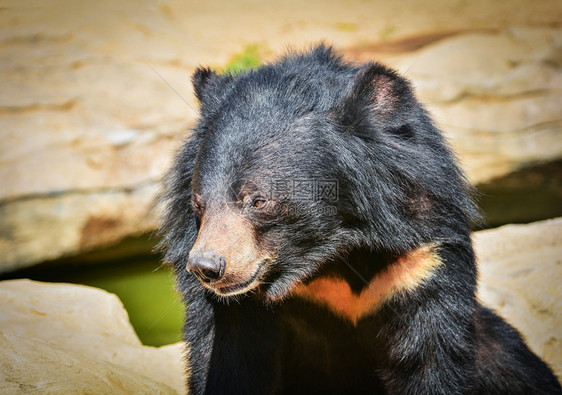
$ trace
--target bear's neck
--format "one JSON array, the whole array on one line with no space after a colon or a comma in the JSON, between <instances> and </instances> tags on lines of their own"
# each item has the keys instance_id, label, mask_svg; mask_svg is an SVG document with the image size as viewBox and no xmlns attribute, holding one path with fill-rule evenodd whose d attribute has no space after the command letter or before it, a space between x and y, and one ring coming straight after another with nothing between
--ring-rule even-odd
<instances>
[{"instance_id":1,"label":"bear's neck","mask_svg":"<svg viewBox=\"0 0 562 395\"><path fill-rule=\"evenodd\" d=\"M326 265L309 280L296 286L291 292L292 296L304 299L327 308L337 315L355 324L364 316L375 311L396 294L413 290L430 278L443 263L438 254L435 244L428 244L400 255L389 253L374 252L365 250L357 250L350 254L344 259L332 262Z\"/></svg>"},{"instance_id":2,"label":"bear's neck","mask_svg":"<svg viewBox=\"0 0 562 395\"><path fill-rule=\"evenodd\" d=\"M311 279L326 278L338 279L345 281L349 286L353 293L358 294L371 282L374 277L381 273L400 257L400 254L393 253L389 251L372 251L365 248L360 249L355 249L342 258L325 264ZM310 281L305 282L310 284Z\"/></svg>"}]
</instances>

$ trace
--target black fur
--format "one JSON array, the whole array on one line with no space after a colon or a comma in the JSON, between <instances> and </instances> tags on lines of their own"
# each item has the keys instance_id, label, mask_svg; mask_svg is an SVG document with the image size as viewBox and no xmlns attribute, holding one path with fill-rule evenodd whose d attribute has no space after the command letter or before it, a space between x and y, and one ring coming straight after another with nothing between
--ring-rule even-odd
<instances>
[{"instance_id":1,"label":"black fur","mask_svg":"<svg viewBox=\"0 0 562 395\"><path fill-rule=\"evenodd\" d=\"M377 63L354 65L345 62L322 44L309 52L289 55L276 62L238 75L219 75L208 69L198 69L193 77L195 93L202 104L199 124L180 152L166 182L166 211L162 225L164 258L173 268L188 311L184 331L188 345L189 387L193 394L242 393L443 393L562 393L560 386L550 369L526 347L518 332L476 301L476 268L469 228L477 213L469 197L469 188L439 130L416 100L409 83L393 71ZM210 206L232 205L245 217L259 247L273 256L258 288L241 296L223 298L206 289L184 268L195 240L205 208L202 203L196 216L191 202L195 194ZM354 326L321 306L287 295L292 286L322 276L343 278L358 295L367 282L399 257L423 245L432 245L443 264L437 268L435 274L412 291L396 294L374 313L364 317ZM277 209L273 214L248 210L238 198L243 188L271 192L277 180L337 180L338 193L336 202L324 196L304 199L270 193Z\"/></svg>"}]
</instances>

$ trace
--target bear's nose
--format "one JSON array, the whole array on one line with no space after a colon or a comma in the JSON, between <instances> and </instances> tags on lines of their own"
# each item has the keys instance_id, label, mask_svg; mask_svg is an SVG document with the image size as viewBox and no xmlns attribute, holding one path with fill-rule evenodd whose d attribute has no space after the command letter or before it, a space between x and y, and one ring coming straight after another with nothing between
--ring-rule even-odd
<instances>
[{"instance_id":1,"label":"bear's nose","mask_svg":"<svg viewBox=\"0 0 562 395\"><path fill-rule=\"evenodd\" d=\"M219 280L224 275L225 263L224 258L216 256L215 254L190 254L187 264L187 270L197 276L200 281L207 283Z\"/></svg>"}]
</instances>

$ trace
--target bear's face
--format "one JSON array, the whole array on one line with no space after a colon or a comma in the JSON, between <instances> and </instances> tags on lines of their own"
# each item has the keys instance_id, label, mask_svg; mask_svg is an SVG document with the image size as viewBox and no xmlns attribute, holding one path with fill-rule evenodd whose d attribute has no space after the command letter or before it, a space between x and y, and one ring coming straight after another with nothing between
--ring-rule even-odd
<instances>
[{"instance_id":1,"label":"bear's face","mask_svg":"<svg viewBox=\"0 0 562 395\"><path fill-rule=\"evenodd\" d=\"M308 278L324 264L338 259L355 248L384 249L400 255L439 237L463 231L453 227L472 208L464 193L462 177L455 166L442 166L443 162L454 162L440 136L416 101L407 81L386 67L373 63L358 67L344 63L328 49L320 47L311 54L286 58L280 62L235 76L219 75L207 69L198 69L193 78L195 93L201 103L201 114L197 128L178 156L168 178L167 209L163 225L166 259L179 272L186 269L197 277L206 288L221 296L231 296L256 290L271 300L283 299L296 284ZM454 221L448 222L446 215L455 216Z\"/></svg>"},{"instance_id":2,"label":"bear's face","mask_svg":"<svg viewBox=\"0 0 562 395\"><path fill-rule=\"evenodd\" d=\"M290 286L308 276L322 263L338 254L349 241L351 233L341 226L337 212L339 179L328 157L335 155L332 151L321 152L320 147L327 146L325 135L333 127L321 117L313 114L290 117L288 113L273 123L244 121L242 126L235 118L261 103L244 104L244 106L232 105L228 111L222 112L202 134L194 167L191 187L192 208L198 223L197 238L189 254L188 269L198 277L204 286L221 296L230 296L247 292L258 287L271 299L281 298ZM265 106L261 107L262 112L272 111Z\"/></svg>"}]
</instances>

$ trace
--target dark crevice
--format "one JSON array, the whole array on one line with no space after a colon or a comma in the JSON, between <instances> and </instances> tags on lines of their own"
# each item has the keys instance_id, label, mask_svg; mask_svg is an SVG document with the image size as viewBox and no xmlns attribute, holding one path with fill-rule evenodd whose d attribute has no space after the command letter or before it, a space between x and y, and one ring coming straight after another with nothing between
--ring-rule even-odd
<instances>
[{"instance_id":1,"label":"dark crevice","mask_svg":"<svg viewBox=\"0 0 562 395\"><path fill-rule=\"evenodd\" d=\"M480 194L478 201L480 207L485 216L488 227L495 227L510 223L527 223L562 216L562 159L551 163L538 164L490 181L477 186Z\"/></svg>"}]
</instances>

